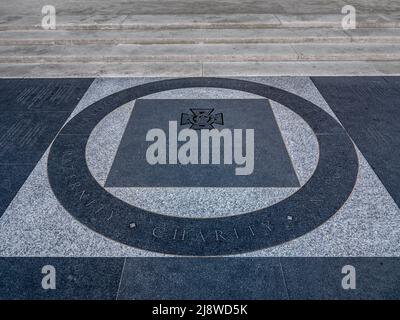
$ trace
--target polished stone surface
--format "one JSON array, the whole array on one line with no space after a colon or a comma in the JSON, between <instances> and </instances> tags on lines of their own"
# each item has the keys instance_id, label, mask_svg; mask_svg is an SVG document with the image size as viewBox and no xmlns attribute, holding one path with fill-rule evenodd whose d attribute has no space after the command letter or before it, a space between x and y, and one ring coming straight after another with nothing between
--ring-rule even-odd
<instances>
[{"instance_id":1,"label":"polished stone surface","mask_svg":"<svg viewBox=\"0 0 400 320\"><path fill-rule=\"evenodd\" d=\"M0 192L0 217L27 178L61 127L78 103L93 80L89 79L38 79L34 80L24 79L0 79L0 86Z\"/></svg>"},{"instance_id":2,"label":"polished stone surface","mask_svg":"<svg viewBox=\"0 0 400 320\"><path fill-rule=\"evenodd\" d=\"M399 294L400 284L398 274L399 262L399 258L316 258L281 258L280 261L288 290L289 299L316 299L355 300L364 299L371 300L375 299L384 300L399 299ZM349 289L345 290L342 285L342 281L348 271L342 272L344 266L349 266L354 267L355 273L355 289Z\"/></svg>"},{"instance_id":3,"label":"polished stone surface","mask_svg":"<svg viewBox=\"0 0 400 320\"><path fill-rule=\"evenodd\" d=\"M399 258L282 258L105 258L85 258L43 257L41 258L0 258L0 283L1 287L0 298L4 300L25 299L57 300L62 299L151 300L180 299L201 300L239 300L334 299L399 299ZM55 289L43 289L42 282L49 273L41 268L51 266L55 272ZM342 283L347 272L342 271L345 266L354 268L354 289L344 289Z\"/></svg>"},{"instance_id":4,"label":"polished stone surface","mask_svg":"<svg viewBox=\"0 0 400 320\"><path fill-rule=\"evenodd\" d=\"M400 129L399 98L400 82L398 77L352 77L331 79L323 78L313 78L314 82L359 148L397 204L400 205L400 194L399 190L400 178L399 174L400 170L399 164L400 152Z\"/></svg>"},{"instance_id":5,"label":"polished stone surface","mask_svg":"<svg viewBox=\"0 0 400 320\"><path fill-rule=\"evenodd\" d=\"M0 300L7 300L24 299L55 300L65 299L72 300L84 300L115 299L117 295L124 259L120 258L55 258L44 257L42 258L0 258ZM47 268L43 271L42 267L51 266L55 272L55 289L44 289L42 285L42 280L49 272Z\"/></svg>"},{"instance_id":6,"label":"polished stone surface","mask_svg":"<svg viewBox=\"0 0 400 320\"><path fill-rule=\"evenodd\" d=\"M203 258L199 259L179 258L147 258L143 259L133 258L127 259L122 276L118 299L189 299L193 300L220 299L253 300L266 299L271 300L280 299L348 299L352 300L365 299L398 299L400 286L398 269L400 262L398 258L313 258ZM341 271L346 266L355 267L355 289L343 289L342 281L346 274Z\"/></svg>"},{"instance_id":7,"label":"polished stone surface","mask_svg":"<svg viewBox=\"0 0 400 320\"><path fill-rule=\"evenodd\" d=\"M268 100L258 99L229 100L219 99L210 100L206 99L153 99L140 99L136 102L125 130L105 185L106 188L120 187L279 187L283 188L300 186L292 165L270 105ZM169 121L176 121L176 134L184 129L192 126L181 122L184 115L191 116L192 110L198 109L208 110L212 116L220 114L221 119L212 124L209 129L230 130L232 142L229 147L235 148L234 130L241 130L241 136L244 142L248 136L247 129L254 131L254 156L247 155L253 159L245 166L253 166L247 175L237 175L236 168L243 168L244 164L236 164L233 149L229 151L234 165L217 165L201 163L199 152L195 156L199 163L183 165L171 163L167 146L172 143L173 136L169 129ZM146 157L147 148L155 142L146 142L146 136L150 129L162 129L166 138L165 150L167 163L163 165L152 165L147 162ZM201 144L209 143L210 164L214 153L211 142L201 140L201 132L199 128L196 132L197 139L196 148L201 151ZM224 153L219 151L221 164L225 164ZM221 139L221 147L228 149L227 141ZM185 143L176 141L177 151ZM246 155L248 147L243 147L240 153Z\"/></svg>"},{"instance_id":8,"label":"polished stone surface","mask_svg":"<svg viewBox=\"0 0 400 320\"><path fill-rule=\"evenodd\" d=\"M145 299L153 300L160 299L210 300L231 299L239 300L244 299L287 299L286 287L280 263L278 258L262 259L207 258L198 259L184 258L147 258L143 259L131 258L126 261L121 278L121 284L118 294L118 299L140 300Z\"/></svg>"}]
</instances>

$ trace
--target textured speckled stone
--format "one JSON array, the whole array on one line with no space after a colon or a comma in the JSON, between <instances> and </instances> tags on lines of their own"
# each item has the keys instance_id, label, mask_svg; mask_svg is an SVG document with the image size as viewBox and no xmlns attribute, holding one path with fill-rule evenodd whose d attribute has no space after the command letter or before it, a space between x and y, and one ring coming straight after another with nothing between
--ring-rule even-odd
<instances>
[{"instance_id":1,"label":"textured speckled stone","mask_svg":"<svg viewBox=\"0 0 400 320\"><path fill-rule=\"evenodd\" d=\"M169 188L105 188L111 193L129 203L151 211L178 216L203 217L214 217L226 215L233 215L248 212L269 206L287 197L298 189L296 188L230 188L226 189L218 188ZM274 114L302 186L307 181L315 169L318 159L318 146L314 134L307 124L297 115L288 109L276 103L272 102ZM86 151L89 168L100 184L104 185L132 107L133 106L125 105L111 113L98 124L90 136ZM197 89L173 90L160 94L149 95L152 99L163 98L175 98L186 99L193 97L200 99L209 98L229 99L248 98L254 100L257 96L232 90L220 89L211 89L195 88Z\"/></svg>"}]
</instances>

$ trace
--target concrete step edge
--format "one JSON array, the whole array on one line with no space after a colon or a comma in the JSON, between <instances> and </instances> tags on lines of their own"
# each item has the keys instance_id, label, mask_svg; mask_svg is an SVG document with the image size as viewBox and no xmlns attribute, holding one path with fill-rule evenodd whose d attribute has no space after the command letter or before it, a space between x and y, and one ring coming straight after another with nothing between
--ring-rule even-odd
<instances>
[{"instance_id":1,"label":"concrete step edge","mask_svg":"<svg viewBox=\"0 0 400 320\"><path fill-rule=\"evenodd\" d=\"M313 60L317 61L334 60L342 61L363 60L381 60L385 61L400 60L400 44L362 44L351 43L347 44L271 44L235 45L224 44L186 45L127 45L105 46L90 45L84 46L0 46L0 63L41 63L74 62L88 63L93 62L108 62L173 61L201 62L206 61L280 61Z\"/></svg>"},{"instance_id":2,"label":"concrete step edge","mask_svg":"<svg viewBox=\"0 0 400 320\"><path fill-rule=\"evenodd\" d=\"M51 78L82 77L181 77L204 76L225 76L229 77L240 76L325 76L348 76L361 75L365 76L400 75L400 61L343 61L339 63L335 61L268 61L266 62L209 62L199 63L153 62L145 63L141 62L123 63L88 63L84 64L78 63L58 63L54 64L32 63L16 64L0 63L0 73L3 78L28 78L47 77Z\"/></svg>"},{"instance_id":3,"label":"concrete step edge","mask_svg":"<svg viewBox=\"0 0 400 320\"><path fill-rule=\"evenodd\" d=\"M323 27L334 28L340 28L344 16L338 13L336 14L237 14L215 15L132 15L116 17L91 18L90 16L66 16L58 15L56 28L59 30L166 30L189 29L224 29L241 28L245 29L249 28L253 29L266 28L297 28L301 27L312 28L319 28ZM377 12L378 13L368 15L362 14L357 15L357 28L363 28L400 27L400 21L397 17ZM26 16L16 20L12 17L3 16L0 14L0 21L14 21L0 23L0 30L4 31L9 30L38 30L42 29L41 22L41 16Z\"/></svg>"},{"instance_id":4,"label":"concrete step edge","mask_svg":"<svg viewBox=\"0 0 400 320\"><path fill-rule=\"evenodd\" d=\"M122 63L145 62L252 62L275 61L400 61L400 54L396 55L378 54L360 54L356 56L354 54L345 54L337 53L335 54L307 54L309 55L300 54L295 57L288 55L239 55L185 55L161 55L111 56L92 57L86 56L69 56L65 57L55 56L24 56L0 57L0 63L63 63L105 63Z\"/></svg>"},{"instance_id":5,"label":"concrete step edge","mask_svg":"<svg viewBox=\"0 0 400 320\"><path fill-rule=\"evenodd\" d=\"M130 44L134 45L169 44L226 44L289 43L346 43L350 42L367 43L396 43L400 42L400 28L382 28L349 30L345 31L340 29L284 29L275 28L275 29L252 30L248 29L244 30L231 30L224 29L217 32L213 29L201 30L191 29L183 31L165 31L151 32L147 31L121 32L113 30L111 31L95 31L91 32L73 31L32 31L28 32L14 31L4 31L0 32L0 45L92 45L96 44L103 45Z\"/></svg>"},{"instance_id":6,"label":"concrete step edge","mask_svg":"<svg viewBox=\"0 0 400 320\"><path fill-rule=\"evenodd\" d=\"M167 30L204 29L259 29L282 28L340 28L340 23L321 22L309 23L297 22L299 23L283 24L276 25L274 24L263 23L245 24L236 23L212 24L193 24L159 25L145 25L141 24L119 25L57 25L57 30L74 31L106 31L113 30L117 31L130 30ZM373 23L358 23L357 28L400 28L400 22L388 21L389 22ZM30 25L10 26L0 25L0 31L32 31L43 30L42 25Z\"/></svg>"},{"instance_id":7,"label":"concrete step edge","mask_svg":"<svg viewBox=\"0 0 400 320\"><path fill-rule=\"evenodd\" d=\"M334 37L330 38L323 37L319 38L311 37L309 38L252 38L212 39L199 39L189 40L169 39L161 40L157 39L141 40L126 40L122 39L114 40L81 40L77 39L37 40L22 40L18 39L14 40L5 40L0 38L0 46L16 46L39 45L97 45L116 45L120 44L133 45L186 45L217 44L303 44L321 43L330 44L344 44L348 43L373 44L400 44L400 37L391 37L386 38L378 37L374 38L370 37L352 39L347 37L339 38Z\"/></svg>"}]
</instances>

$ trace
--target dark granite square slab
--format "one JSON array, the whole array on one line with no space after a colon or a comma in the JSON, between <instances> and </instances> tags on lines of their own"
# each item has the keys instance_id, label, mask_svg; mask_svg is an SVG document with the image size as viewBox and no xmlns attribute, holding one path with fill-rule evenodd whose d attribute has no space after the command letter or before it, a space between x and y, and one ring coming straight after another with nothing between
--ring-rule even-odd
<instances>
[{"instance_id":1,"label":"dark granite square slab","mask_svg":"<svg viewBox=\"0 0 400 320\"><path fill-rule=\"evenodd\" d=\"M116 297L124 260L123 258L0 258L0 300L23 299L115 299ZM50 265L54 267L56 271L56 289L52 289L44 290L41 284L45 274L42 274L42 268L46 265Z\"/></svg>"},{"instance_id":2,"label":"dark granite square slab","mask_svg":"<svg viewBox=\"0 0 400 320\"><path fill-rule=\"evenodd\" d=\"M214 100L162 99L142 99L137 100L123 136L105 185L107 187L298 187L299 183L268 100L264 99L218 99ZM178 121L178 132L182 129L191 127L190 124L182 124L181 120L191 114L191 109L213 109L213 114L223 118L223 124L219 124L217 120L214 125L214 129L254 129L255 136L254 159L254 172L249 175L235 175L236 164L228 165L195 164L183 165L179 164L151 165L146 161L146 149L154 142L146 142L146 134L150 129L159 128L168 134L168 127L169 121ZM184 143L180 142L178 146Z\"/></svg>"},{"instance_id":3,"label":"dark granite square slab","mask_svg":"<svg viewBox=\"0 0 400 320\"><path fill-rule=\"evenodd\" d=\"M290 299L400 299L400 258L320 258L316 257L314 258L281 258L281 261ZM355 280L356 288L344 290L342 286L342 279L346 276L342 272L342 268L347 265L352 265L355 269Z\"/></svg>"},{"instance_id":4,"label":"dark granite square slab","mask_svg":"<svg viewBox=\"0 0 400 320\"><path fill-rule=\"evenodd\" d=\"M219 299L229 300L234 299L240 300L261 299L287 299L286 290L278 258L146 258L128 258L125 265L119 292L118 299L136 299L140 300L147 299L151 300L162 299L208 300Z\"/></svg>"},{"instance_id":5,"label":"dark granite square slab","mask_svg":"<svg viewBox=\"0 0 400 320\"><path fill-rule=\"evenodd\" d=\"M0 164L24 164L37 163L69 115L69 112L8 112L7 114L1 113L5 116L0 119Z\"/></svg>"}]
</instances>

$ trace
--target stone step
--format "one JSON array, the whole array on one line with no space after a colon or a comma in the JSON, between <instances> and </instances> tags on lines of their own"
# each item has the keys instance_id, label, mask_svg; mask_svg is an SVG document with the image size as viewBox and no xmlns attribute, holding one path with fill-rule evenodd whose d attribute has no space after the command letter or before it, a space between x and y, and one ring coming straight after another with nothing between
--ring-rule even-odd
<instances>
[{"instance_id":1,"label":"stone step","mask_svg":"<svg viewBox=\"0 0 400 320\"><path fill-rule=\"evenodd\" d=\"M273 29L229 29L217 30L211 29L165 30L151 31L147 30L121 31L110 30L106 31L68 31L62 30L42 31L6 31L0 32L0 45L76 45L99 44L107 45L120 44L203 44L219 44L234 43L238 44L255 43L328 43L353 42L384 43L400 43L400 28L362 28L354 30L347 30L327 28L275 28Z\"/></svg>"},{"instance_id":2,"label":"stone step","mask_svg":"<svg viewBox=\"0 0 400 320\"><path fill-rule=\"evenodd\" d=\"M3 78L33 78L104 77L172 77L225 76L229 77L240 76L312 76L369 76L400 75L400 61L343 61L339 63L335 61L265 61L261 62L146 62L110 63L45 63L0 63L0 73Z\"/></svg>"},{"instance_id":3,"label":"stone step","mask_svg":"<svg viewBox=\"0 0 400 320\"><path fill-rule=\"evenodd\" d=\"M189 62L262 61L389 61L400 60L400 44L388 44L384 43L374 44L367 43L363 44L357 43L331 44L310 43L303 44L179 44L157 45L135 45L129 44L107 45L48 45L0 46L0 63L101 63L136 62Z\"/></svg>"},{"instance_id":4,"label":"stone step","mask_svg":"<svg viewBox=\"0 0 400 320\"><path fill-rule=\"evenodd\" d=\"M146 14L139 15L107 14L90 14L64 15L63 12L57 14L56 24L57 30L153 30L196 29L243 29L288 28L340 28L343 16L340 12L341 7L333 14L291 14L281 13L275 14L271 13L249 14L240 13L236 14ZM37 11L34 15L0 14L0 31L25 30L41 30L42 15ZM389 28L400 27L400 20L398 16L377 12L377 13L357 14L357 28Z\"/></svg>"}]
</instances>

